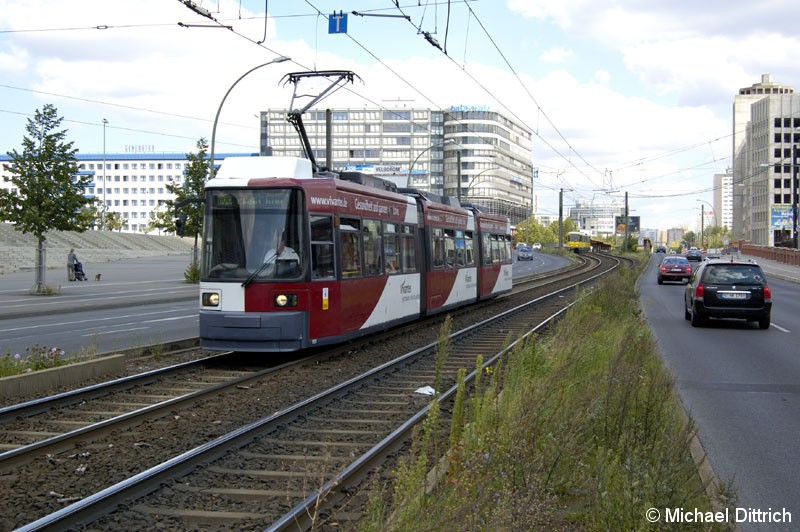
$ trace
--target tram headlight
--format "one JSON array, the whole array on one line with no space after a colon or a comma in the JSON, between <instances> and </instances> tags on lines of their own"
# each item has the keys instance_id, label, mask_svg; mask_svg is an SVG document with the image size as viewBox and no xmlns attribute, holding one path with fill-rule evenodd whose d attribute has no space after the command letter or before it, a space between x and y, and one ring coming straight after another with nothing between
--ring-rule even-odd
<instances>
[{"instance_id":1,"label":"tram headlight","mask_svg":"<svg viewBox=\"0 0 800 532\"><path fill-rule=\"evenodd\" d=\"M202 305L209 307L218 307L220 302L220 294L216 292L203 292L202 295Z\"/></svg>"},{"instance_id":2,"label":"tram headlight","mask_svg":"<svg viewBox=\"0 0 800 532\"><path fill-rule=\"evenodd\" d=\"M298 296L295 294L277 294L274 298L274 302L276 307L282 308L289 307L296 307L298 304Z\"/></svg>"}]
</instances>

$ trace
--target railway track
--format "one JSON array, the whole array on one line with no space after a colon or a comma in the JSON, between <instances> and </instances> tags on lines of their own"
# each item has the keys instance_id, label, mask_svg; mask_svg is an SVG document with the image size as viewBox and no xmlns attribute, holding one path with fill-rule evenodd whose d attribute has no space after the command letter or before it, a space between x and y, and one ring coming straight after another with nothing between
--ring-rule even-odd
<instances>
[{"instance_id":1,"label":"railway track","mask_svg":"<svg viewBox=\"0 0 800 532\"><path fill-rule=\"evenodd\" d=\"M108 434L140 423L146 419L156 419L192 403L207 400L236 386L245 386L250 382L276 370L275 368L245 370L238 357L226 353L182 363L27 402L0 408L0 473L7 472L42 455L53 454L76 448L79 442L95 440Z\"/></svg>"},{"instance_id":2,"label":"railway track","mask_svg":"<svg viewBox=\"0 0 800 532\"><path fill-rule=\"evenodd\" d=\"M369 472L380 468L386 456L407 442L410 429L426 415L430 399L416 391L437 381L432 353L436 344L430 344L332 387L133 476L21 528L25 530L55 530L85 526L93 522L92 528L148 529L155 526L186 527L234 528L304 529L334 517L340 522L359 515L350 511L360 505L351 499L359 493L358 486ZM565 302L576 294L575 286L586 286L610 268L609 259L590 258L597 269L578 275L578 279L521 305L515 304L497 316L453 334L447 362L441 372L440 401L447 401L454 393L458 368L473 369L479 354L491 365L506 351L509 338L516 340L546 325L565 308Z\"/></svg>"}]
</instances>

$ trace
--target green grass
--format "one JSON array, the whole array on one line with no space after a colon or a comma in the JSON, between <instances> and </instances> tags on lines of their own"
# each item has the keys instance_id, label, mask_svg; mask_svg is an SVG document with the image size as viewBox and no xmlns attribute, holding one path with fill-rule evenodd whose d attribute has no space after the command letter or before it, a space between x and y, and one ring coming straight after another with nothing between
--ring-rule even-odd
<instances>
[{"instance_id":1,"label":"green grass","mask_svg":"<svg viewBox=\"0 0 800 532\"><path fill-rule=\"evenodd\" d=\"M461 389L453 411L450 435L442 434L438 419L445 414L437 408L414 440L414 452L400 463L393 486L376 487L369 515L360 525L360 530L426 530L430 531L471 530L638 530L685 529L686 525L648 522L647 509L682 508L710 511L714 509L688 450L693 431L674 395L672 377L663 366L649 329L640 312L634 287L640 268L619 272L574 307L547 338L529 341L483 378L469 399ZM444 456L444 470L433 487L428 474L437 456ZM691 524L690 530L723 530L712 525Z\"/></svg>"}]
</instances>

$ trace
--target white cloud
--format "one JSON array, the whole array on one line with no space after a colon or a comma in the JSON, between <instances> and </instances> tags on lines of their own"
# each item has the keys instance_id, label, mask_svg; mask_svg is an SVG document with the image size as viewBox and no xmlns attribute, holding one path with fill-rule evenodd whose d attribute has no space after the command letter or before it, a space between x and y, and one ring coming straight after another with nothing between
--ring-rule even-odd
<instances>
[{"instance_id":1,"label":"white cloud","mask_svg":"<svg viewBox=\"0 0 800 532\"><path fill-rule=\"evenodd\" d=\"M731 4L720 0L704 2L654 2L638 0L620 0L613 2L588 2L584 0L564 0L556 3L543 0L509 0L508 6L523 16L554 23L568 35L596 42L620 53L627 68L645 84L661 95L673 95L678 102L710 103L709 95L715 96L717 105L729 100L741 86L750 86L763 73L772 72L775 80L795 80L800 78L800 65L792 57L800 42L790 21L800 18L800 4L789 0Z\"/></svg>"},{"instance_id":2,"label":"white cloud","mask_svg":"<svg viewBox=\"0 0 800 532\"><path fill-rule=\"evenodd\" d=\"M539 55L539 59L545 62L552 63L562 63L566 62L574 56L574 52L566 48L558 46L559 47L553 47L546 50Z\"/></svg>"}]
</instances>

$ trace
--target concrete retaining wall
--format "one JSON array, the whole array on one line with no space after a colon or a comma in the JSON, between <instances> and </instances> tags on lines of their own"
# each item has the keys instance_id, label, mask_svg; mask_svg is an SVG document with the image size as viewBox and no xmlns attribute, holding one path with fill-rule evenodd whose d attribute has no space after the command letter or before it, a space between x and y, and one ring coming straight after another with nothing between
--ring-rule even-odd
<instances>
[{"instance_id":1,"label":"concrete retaining wall","mask_svg":"<svg viewBox=\"0 0 800 532\"><path fill-rule=\"evenodd\" d=\"M93 378L124 371L127 357L123 354L118 354L96 359L18 375L0 378L0 398L20 397L35 394L51 393L55 389L62 386L70 387Z\"/></svg>"}]
</instances>

